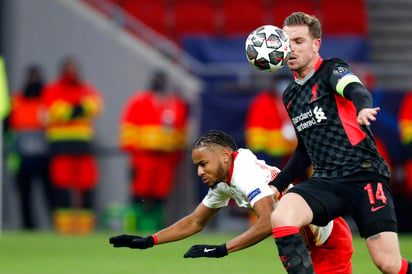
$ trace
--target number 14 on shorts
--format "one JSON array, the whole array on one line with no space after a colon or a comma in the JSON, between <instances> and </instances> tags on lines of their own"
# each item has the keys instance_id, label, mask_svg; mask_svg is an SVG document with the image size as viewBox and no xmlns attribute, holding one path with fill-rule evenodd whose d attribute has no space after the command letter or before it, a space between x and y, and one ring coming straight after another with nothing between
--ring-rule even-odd
<instances>
[{"instance_id":1,"label":"number 14 on shorts","mask_svg":"<svg viewBox=\"0 0 412 274\"><path fill-rule=\"evenodd\" d=\"M373 184L369 183L364 187L365 192L366 190L369 198L369 201L371 205L371 211L374 212L384 207L385 207L386 203L387 203L387 199L384 192L383 187L381 182L378 182L377 184L377 188L375 193L373 192L372 185ZM376 200L381 200L384 205L379 206L375 207Z\"/></svg>"}]
</instances>

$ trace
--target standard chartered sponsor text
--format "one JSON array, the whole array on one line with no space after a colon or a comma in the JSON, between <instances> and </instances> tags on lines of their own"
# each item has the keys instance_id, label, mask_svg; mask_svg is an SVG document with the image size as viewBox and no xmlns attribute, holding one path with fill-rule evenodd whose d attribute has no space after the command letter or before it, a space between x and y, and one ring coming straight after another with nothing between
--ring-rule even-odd
<instances>
[{"instance_id":1,"label":"standard chartered sponsor text","mask_svg":"<svg viewBox=\"0 0 412 274\"><path fill-rule=\"evenodd\" d=\"M312 110L307 110L309 111L299 114L299 115L292 118L292 121L296 127L296 130L299 132L312 126L316 124L316 122L313 116Z\"/></svg>"}]
</instances>

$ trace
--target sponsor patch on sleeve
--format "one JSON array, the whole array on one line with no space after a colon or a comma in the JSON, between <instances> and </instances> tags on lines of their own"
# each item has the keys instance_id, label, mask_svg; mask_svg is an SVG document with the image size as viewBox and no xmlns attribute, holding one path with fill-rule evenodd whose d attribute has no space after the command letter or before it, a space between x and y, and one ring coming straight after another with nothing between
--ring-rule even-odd
<instances>
[{"instance_id":1,"label":"sponsor patch on sleeve","mask_svg":"<svg viewBox=\"0 0 412 274\"><path fill-rule=\"evenodd\" d=\"M249 193L248 198L249 201L252 201L255 197L261 193L261 192L260 188L258 188Z\"/></svg>"}]
</instances>

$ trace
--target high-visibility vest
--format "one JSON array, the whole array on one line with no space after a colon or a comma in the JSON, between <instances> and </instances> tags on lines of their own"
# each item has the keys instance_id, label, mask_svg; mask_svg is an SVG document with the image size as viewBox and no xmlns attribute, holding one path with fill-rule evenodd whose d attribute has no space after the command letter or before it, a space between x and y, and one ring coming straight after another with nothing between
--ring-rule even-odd
<instances>
[{"instance_id":1,"label":"high-visibility vest","mask_svg":"<svg viewBox=\"0 0 412 274\"><path fill-rule=\"evenodd\" d=\"M14 149L22 157L31 156L29 157L44 155L48 153L48 143L45 136L45 127L46 109L41 97L25 97L20 92L16 92L12 95L11 102L11 109L9 117L9 124L10 128L14 133Z\"/></svg>"},{"instance_id":2,"label":"high-visibility vest","mask_svg":"<svg viewBox=\"0 0 412 274\"><path fill-rule=\"evenodd\" d=\"M280 157L288 155L293 151L296 146L296 138L294 135L293 127L283 106L281 97L277 98L269 92L262 92L253 100L249 108L246 120L246 146L255 152L264 152L271 156Z\"/></svg>"},{"instance_id":3,"label":"high-visibility vest","mask_svg":"<svg viewBox=\"0 0 412 274\"><path fill-rule=\"evenodd\" d=\"M93 125L93 121L101 112L103 105L103 100L100 94L92 85L85 83L72 84L60 79L45 88L44 94L44 98L47 108L47 112L48 116L46 133L48 138L51 142L66 141L92 141L95 132ZM74 115L75 108L80 106L82 109L82 115Z\"/></svg>"},{"instance_id":4,"label":"high-visibility vest","mask_svg":"<svg viewBox=\"0 0 412 274\"><path fill-rule=\"evenodd\" d=\"M46 112L46 108L43 101L41 97L26 97L19 93L20 92L16 92L12 95L11 102L11 110L9 118L9 124L12 130L15 131L40 130L44 130L45 124Z\"/></svg>"},{"instance_id":5,"label":"high-visibility vest","mask_svg":"<svg viewBox=\"0 0 412 274\"><path fill-rule=\"evenodd\" d=\"M143 91L135 94L128 100L121 117L120 126L120 144L121 148L127 151L146 150L152 150L169 152L181 150L185 147L186 143L187 109L186 104L176 95L171 94L165 95L159 95L153 92L147 91Z\"/></svg>"},{"instance_id":6,"label":"high-visibility vest","mask_svg":"<svg viewBox=\"0 0 412 274\"><path fill-rule=\"evenodd\" d=\"M399 125L401 142L404 144L411 144L412 142L412 92L408 92L410 93L406 94L401 104L399 112Z\"/></svg>"},{"instance_id":7,"label":"high-visibility vest","mask_svg":"<svg viewBox=\"0 0 412 274\"><path fill-rule=\"evenodd\" d=\"M403 145L412 146L412 91L405 95L401 104L398 118L399 122L400 138ZM408 154L410 155L406 155L406 160L404 164L405 168L406 182L406 186L409 191L412 191L412 155ZM409 151L411 150L406 150Z\"/></svg>"}]
</instances>

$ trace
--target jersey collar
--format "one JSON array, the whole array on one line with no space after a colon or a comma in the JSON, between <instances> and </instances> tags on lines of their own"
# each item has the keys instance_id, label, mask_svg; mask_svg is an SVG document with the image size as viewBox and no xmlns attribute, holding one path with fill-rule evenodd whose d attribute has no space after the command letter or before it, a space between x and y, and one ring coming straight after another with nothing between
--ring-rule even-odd
<instances>
[{"instance_id":1,"label":"jersey collar","mask_svg":"<svg viewBox=\"0 0 412 274\"><path fill-rule=\"evenodd\" d=\"M226 182L230 187L230 183L232 178L234 166L234 163L236 158L239 153L239 152L236 151L232 153L233 159L233 160L230 170L227 182Z\"/></svg>"},{"instance_id":2,"label":"jersey collar","mask_svg":"<svg viewBox=\"0 0 412 274\"><path fill-rule=\"evenodd\" d=\"M314 70L317 71L322 63L323 61L323 60L319 55L319 57L316 64L315 63L315 67Z\"/></svg>"},{"instance_id":3,"label":"jersey collar","mask_svg":"<svg viewBox=\"0 0 412 274\"><path fill-rule=\"evenodd\" d=\"M294 72L294 79L297 84L303 85L308 79L312 77L314 73L318 70L321 65L323 61L323 60L319 55L319 57L315 65L314 70L313 70L301 80L296 77L298 73Z\"/></svg>"}]
</instances>

